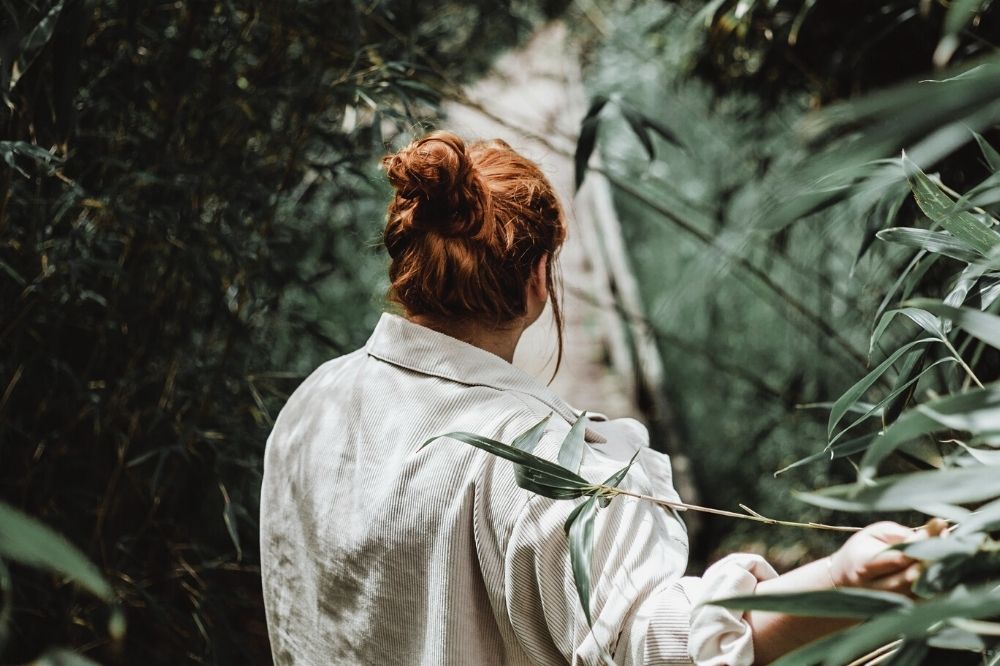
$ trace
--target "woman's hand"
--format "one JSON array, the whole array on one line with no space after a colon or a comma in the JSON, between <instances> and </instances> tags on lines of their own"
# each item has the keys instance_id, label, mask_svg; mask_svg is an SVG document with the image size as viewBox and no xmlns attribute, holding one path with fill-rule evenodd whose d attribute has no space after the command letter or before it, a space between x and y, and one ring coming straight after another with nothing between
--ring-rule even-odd
<instances>
[{"instance_id":1,"label":"woman's hand","mask_svg":"<svg viewBox=\"0 0 1000 666\"><path fill-rule=\"evenodd\" d=\"M912 585L921 574L921 563L890 547L896 544L940 535L948 525L944 520L934 518L919 530L912 530L896 523L885 521L872 524L850 537L839 550L829 556L828 563L832 583L837 587L859 587L908 594Z\"/></svg>"}]
</instances>

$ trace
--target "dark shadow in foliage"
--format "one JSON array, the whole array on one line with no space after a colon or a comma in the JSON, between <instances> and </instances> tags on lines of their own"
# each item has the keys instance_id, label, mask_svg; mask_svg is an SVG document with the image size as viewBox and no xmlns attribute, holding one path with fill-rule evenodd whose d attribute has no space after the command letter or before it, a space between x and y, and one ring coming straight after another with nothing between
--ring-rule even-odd
<instances>
[{"instance_id":1,"label":"dark shadow in foliage","mask_svg":"<svg viewBox=\"0 0 1000 666\"><path fill-rule=\"evenodd\" d=\"M23 568L12 568L17 611L0 661L26 662L49 645L88 646L90 655L106 663L263 663L269 660L257 560L257 502L261 455L272 418L303 370L360 344L380 309L372 294L382 260L375 250L383 196L370 171L372 153L382 153L382 126L416 128L435 113L436 92L425 58L456 81L487 66L495 51L526 33L526 3L380 3L333 1L155 3L148 0L45 0L0 3L0 124L0 155L8 165L0 174L0 490L4 499L56 528L87 552L111 580L130 622L121 654L105 649L106 606Z\"/></svg>"}]
</instances>

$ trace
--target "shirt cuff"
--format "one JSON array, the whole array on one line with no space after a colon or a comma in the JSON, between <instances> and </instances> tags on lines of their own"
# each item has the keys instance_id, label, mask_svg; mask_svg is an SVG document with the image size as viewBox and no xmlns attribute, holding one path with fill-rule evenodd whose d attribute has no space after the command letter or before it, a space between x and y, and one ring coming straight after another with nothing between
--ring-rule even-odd
<instances>
[{"instance_id":1,"label":"shirt cuff","mask_svg":"<svg viewBox=\"0 0 1000 666\"><path fill-rule=\"evenodd\" d=\"M759 555L737 553L728 556L709 567L701 578L686 577L680 581L692 604L688 645L689 656L698 666L751 666L754 661L753 630L744 619L744 611L709 605L711 601L728 597L754 594L757 582L777 577L777 572Z\"/></svg>"}]
</instances>

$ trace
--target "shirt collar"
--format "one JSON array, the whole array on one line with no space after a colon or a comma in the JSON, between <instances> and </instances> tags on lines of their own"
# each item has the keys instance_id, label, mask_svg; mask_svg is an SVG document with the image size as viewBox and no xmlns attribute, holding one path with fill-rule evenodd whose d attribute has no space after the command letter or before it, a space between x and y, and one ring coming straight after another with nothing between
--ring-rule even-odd
<instances>
[{"instance_id":1,"label":"shirt collar","mask_svg":"<svg viewBox=\"0 0 1000 666\"><path fill-rule=\"evenodd\" d=\"M395 314L383 313L366 345L367 354L384 361L423 374L439 377L470 386L485 386L501 390L510 390L525 393L544 403L572 424L578 416L570 406L546 386L533 377L499 357L478 347L412 322Z\"/></svg>"}]
</instances>

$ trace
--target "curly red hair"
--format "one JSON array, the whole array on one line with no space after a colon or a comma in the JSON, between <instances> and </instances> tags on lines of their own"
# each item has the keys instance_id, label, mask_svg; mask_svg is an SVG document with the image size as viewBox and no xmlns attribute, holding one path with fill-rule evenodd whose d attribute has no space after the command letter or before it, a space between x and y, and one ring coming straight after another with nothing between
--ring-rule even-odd
<instances>
[{"instance_id":1,"label":"curly red hair","mask_svg":"<svg viewBox=\"0 0 1000 666\"><path fill-rule=\"evenodd\" d=\"M477 321L496 326L507 325L526 314L526 288L534 270L543 258L550 260L546 280L559 340L557 369L562 356L563 319L556 289L556 254L566 237L565 216L553 187L535 163L514 151L506 142L498 139L468 144L451 132L437 131L416 140L398 152L381 160L396 193L389 205L383 241L391 258L389 298L410 314L445 321Z\"/></svg>"}]
</instances>

